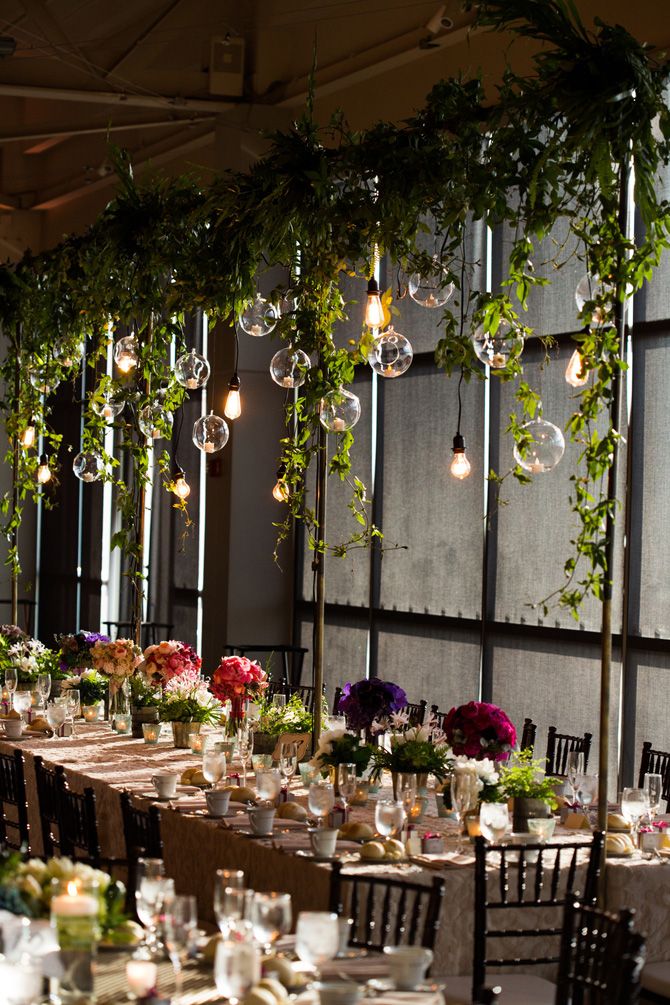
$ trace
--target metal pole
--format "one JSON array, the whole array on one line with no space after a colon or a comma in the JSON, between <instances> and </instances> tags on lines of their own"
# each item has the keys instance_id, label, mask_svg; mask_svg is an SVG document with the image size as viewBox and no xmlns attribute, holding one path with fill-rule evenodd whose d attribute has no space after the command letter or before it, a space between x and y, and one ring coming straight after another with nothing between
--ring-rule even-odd
<instances>
[{"instance_id":1,"label":"metal pole","mask_svg":"<svg viewBox=\"0 0 670 1005\"><path fill-rule=\"evenodd\" d=\"M608 472L607 492L608 508L605 531L605 571L601 619L601 670L600 693L599 760L598 819L598 829L606 832L609 772L609 746L612 644L612 604L613 584L612 580L616 523L615 508L619 449L615 444L612 462ZM619 198L619 225L622 235L627 236L629 229L628 196L630 173L630 160L622 165ZM617 366L612 377L612 392L609 415L609 428L619 430L621 403L621 374ZM614 313L619 342L618 355L620 359L625 344L626 328L626 316L621 296L624 292L618 288ZM604 903L605 881L605 860L603 859L601 875L600 900Z\"/></svg>"},{"instance_id":2,"label":"metal pole","mask_svg":"<svg viewBox=\"0 0 670 1005\"><path fill-rule=\"evenodd\" d=\"M133 631L135 644L142 647L142 624L145 589L143 576L144 560L146 489L145 481L141 479L138 488L138 498L136 520L136 549L133 580L134 596ZM153 315L150 313L146 329L145 345L151 346L153 335ZM144 391L147 402L149 401L151 392L151 380L150 375L146 377Z\"/></svg>"},{"instance_id":3,"label":"metal pole","mask_svg":"<svg viewBox=\"0 0 670 1005\"><path fill-rule=\"evenodd\" d=\"M316 582L316 599L314 617L313 686L314 684L312 742L314 752L317 748L321 730L321 709L323 686L324 639L325 617L325 553L317 549L314 554L313 565ZM327 435L325 429L319 423L316 490L316 500L317 541L326 542L326 497L327 475Z\"/></svg>"},{"instance_id":4,"label":"metal pole","mask_svg":"<svg viewBox=\"0 0 670 1005\"><path fill-rule=\"evenodd\" d=\"M18 421L20 406L21 373L20 366L21 328L17 326L14 345L15 351L14 386L14 405L16 424L14 435L12 466L12 521L13 525L11 543L13 556L11 570L11 624L18 625L18 602L19 580L18 555L19 525L17 521L17 514L20 502L19 493L19 481L20 447Z\"/></svg>"}]
</instances>

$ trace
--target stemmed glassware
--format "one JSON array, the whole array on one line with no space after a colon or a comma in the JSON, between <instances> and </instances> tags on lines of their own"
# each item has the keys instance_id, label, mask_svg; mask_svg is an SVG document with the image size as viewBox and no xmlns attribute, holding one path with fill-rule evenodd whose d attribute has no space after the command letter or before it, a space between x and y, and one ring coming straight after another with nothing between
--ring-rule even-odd
<instances>
[{"instance_id":1,"label":"stemmed glassware","mask_svg":"<svg viewBox=\"0 0 670 1005\"><path fill-rule=\"evenodd\" d=\"M68 689L65 693L63 702L66 710L66 719L70 719L72 724L72 730L71 737L75 736L75 720L80 711L80 693L78 689Z\"/></svg>"},{"instance_id":2,"label":"stemmed glassware","mask_svg":"<svg viewBox=\"0 0 670 1005\"><path fill-rule=\"evenodd\" d=\"M247 777L247 764L253 752L253 740L254 736L253 731L246 727L240 727L237 736L237 751L242 767L243 778L242 783L246 787Z\"/></svg>"},{"instance_id":3,"label":"stemmed glassware","mask_svg":"<svg viewBox=\"0 0 670 1005\"><path fill-rule=\"evenodd\" d=\"M577 799L583 809L588 824L591 826L591 823L589 811L592 804L597 798L598 792L598 775L581 774L577 780Z\"/></svg>"},{"instance_id":4,"label":"stemmed glassware","mask_svg":"<svg viewBox=\"0 0 670 1005\"><path fill-rule=\"evenodd\" d=\"M398 800L378 800L375 809L375 826L379 834L385 837L390 837L395 834L399 833L403 826L406 818L405 808L402 801Z\"/></svg>"},{"instance_id":5,"label":"stemmed glassware","mask_svg":"<svg viewBox=\"0 0 670 1005\"><path fill-rule=\"evenodd\" d=\"M308 792L308 807L311 813L318 817L319 826L324 826L325 819L334 806L334 788L331 782L323 780L317 780L310 784Z\"/></svg>"},{"instance_id":6,"label":"stemmed glassware","mask_svg":"<svg viewBox=\"0 0 670 1005\"><path fill-rule=\"evenodd\" d=\"M225 754L219 752L215 749L210 749L203 752L202 763L202 770L205 778L212 788L216 788L217 783L226 775L226 759Z\"/></svg>"},{"instance_id":7,"label":"stemmed glassware","mask_svg":"<svg viewBox=\"0 0 670 1005\"><path fill-rule=\"evenodd\" d=\"M578 780L584 773L584 756L583 752L575 751L569 751L566 764L566 777L572 789L572 799L573 805L577 800L577 794Z\"/></svg>"},{"instance_id":8,"label":"stemmed glassware","mask_svg":"<svg viewBox=\"0 0 670 1005\"><path fill-rule=\"evenodd\" d=\"M18 690L14 693L13 700L13 706L15 711L21 716L31 708L32 701L31 692L23 690Z\"/></svg>"},{"instance_id":9,"label":"stemmed glassware","mask_svg":"<svg viewBox=\"0 0 670 1005\"><path fill-rule=\"evenodd\" d=\"M42 705L46 708L46 703L51 691L51 677L50 673L40 673L37 678L36 689L42 700Z\"/></svg>"},{"instance_id":10,"label":"stemmed glassware","mask_svg":"<svg viewBox=\"0 0 670 1005\"><path fill-rule=\"evenodd\" d=\"M256 787L258 795L261 800L272 802L273 804L280 792L281 786L281 778L279 770L275 768L266 768L256 771L255 775Z\"/></svg>"},{"instance_id":11,"label":"stemmed glassware","mask_svg":"<svg viewBox=\"0 0 670 1005\"><path fill-rule=\"evenodd\" d=\"M297 743L292 742L283 742L280 747L280 754L279 763L281 774L286 783L287 789L289 791L291 780L297 771L298 759L298 750Z\"/></svg>"},{"instance_id":12,"label":"stemmed glassware","mask_svg":"<svg viewBox=\"0 0 670 1005\"><path fill-rule=\"evenodd\" d=\"M183 991L183 969L194 943L195 935L197 931L197 902L195 896L185 895L177 895L170 900L160 917L160 929L163 942L173 968L175 980L175 995L172 1000L175 1005L181 1000Z\"/></svg>"},{"instance_id":13,"label":"stemmed glassware","mask_svg":"<svg viewBox=\"0 0 670 1005\"><path fill-rule=\"evenodd\" d=\"M46 718L53 732L53 739L58 739L58 731L63 725L65 721L67 710L65 705L54 702L48 702L46 708Z\"/></svg>"},{"instance_id":14,"label":"stemmed glassware","mask_svg":"<svg viewBox=\"0 0 670 1005\"><path fill-rule=\"evenodd\" d=\"M275 693L272 697L272 703L273 707L278 708L282 708L286 706L287 702L286 695L281 693Z\"/></svg>"},{"instance_id":15,"label":"stemmed glassware","mask_svg":"<svg viewBox=\"0 0 670 1005\"><path fill-rule=\"evenodd\" d=\"M660 808L662 797L663 779L661 774L657 773L645 773L643 781L643 788L648 794L650 820L653 821Z\"/></svg>"},{"instance_id":16,"label":"stemmed glassware","mask_svg":"<svg viewBox=\"0 0 670 1005\"><path fill-rule=\"evenodd\" d=\"M11 711L13 708L13 697L18 685L18 673L16 667L8 667L4 673L4 680L5 688L9 695L9 705Z\"/></svg>"},{"instance_id":17,"label":"stemmed glassware","mask_svg":"<svg viewBox=\"0 0 670 1005\"><path fill-rule=\"evenodd\" d=\"M273 944L279 939L282 934L286 934L290 931L292 918L291 897L289 893L273 892L265 893L255 892L251 901L250 919L253 929L254 937L263 947L266 955L272 952Z\"/></svg>"},{"instance_id":18,"label":"stemmed glassware","mask_svg":"<svg viewBox=\"0 0 670 1005\"><path fill-rule=\"evenodd\" d=\"M317 969L325 963L335 958L339 947L339 935L338 918L336 914L325 912L300 912L297 918L295 951L301 961L310 965Z\"/></svg>"},{"instance_id":19,"label":"stemmed glassware","mask_svg":"<svg viewBox=\"0 0 670 1005\"><path fill-rule=\"evenodd\" d=\"M639 848L639 826L641 818L648 812L650 807L649 794L647 790L640 788L624 788L622 793L621 806L621 810L622 814L627 821L631 823L633 832L633 838L635 846Z\"/></svg>"},{"instance_id":20,"label":"stemmed glassware","mask_svg":"<svg viewBox=\"0 0 670 1005\"><path fill-rule=\"evenodd\" d=\"M240 870L231 870L219 869L216 874L214 892L214 913L220 930L225 938L229 935L232 927L245 918L247 899L250 893L244 886L244 872Z\"/></svg>"},{"instance_id":21,"label":"stemmed glassware","mask_svg":"<svg viewBox=\"0 0 670 1005\"><path fill-rule=\"evenodd\" d=\"M463 852L463 837L462 833L465 815L470 808L473 794L473 785L476 785L476 780L470 771L456 770L452 776L451 783L451 796L452 808L456 815L459 824L457 846L457 852Z\"/></svg>"},{"instance_id":22,"label":"stemmed glassware","mask_svg":"<svg viewBox=\"0 0 670 1005\"><path fill-rule=\"evenodd\" d=\"M417 782L416 775L411 773L401 773L399 777L399 790L398 795L404 807L407 818L409 819L416 802Z\"/></svg>"},{"instance_id":23,"label":"stemmed glassware","mask_svg":"<svg viewBox=\"0 0 670 1005\"><path fill-rule=\"evenodd\" d=\"M509 810L506 803L495 803L483 802L480 806L480 814L479 819L481 832L484 838L490 842L495 843L500 841L505 835L509 827Z\"/></svg>"},{"instance_id":24,"label":"stemmed glassware","mask_svg":"<svg viewBox=\"0 0 670 1005\"><path fill-rule=\"evenodd\" d=\"M217 947L214 968L214 975L217 991L232 1005L237 1005L247 992L259 982L261 974L261 967L260 956L257 946L252 942L240 941L223 941Z\"/></svg>"},{"instance_id":25,"label":"stemmed glassware","mask_svg":"<svg viewBox=\"0 0 670 1005\"><path fill-rule=\"evenodd\" d=\"M137 916L147 931L144 943L139 952L142 957L158 955L162 950L158 937L158 928L163 911L174 897L174 881L165 877L163 860L148 858L139 858L137 864L137 882L135 894Z\"/></svg>"},{"instance_id":26,"label":"stemmed glassware","mask_svg":"<svg viewBox=\"0 0 670 1005\"><path fill-rule=\"evenodd\" d=\"M357 772L356 765L352 763L343 763L336 766L337 780L339 793L345 808L345 810L350 801L355 794L357 783Z\"/></svg>"}]
</instances>

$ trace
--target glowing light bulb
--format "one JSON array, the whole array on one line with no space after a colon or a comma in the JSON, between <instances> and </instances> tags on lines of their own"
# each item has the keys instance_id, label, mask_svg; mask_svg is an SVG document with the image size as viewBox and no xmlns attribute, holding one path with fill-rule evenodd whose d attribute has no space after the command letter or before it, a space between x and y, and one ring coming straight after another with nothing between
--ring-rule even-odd
<instances>
[{"instance_id":1,"label":"glowing light bulb","mask_svg":"<svg viewBox=\"0 0 670 1005\"><path fill-rule=\"evenodd\" d=\"M127 374L138 365L139 360L138 353L138 343L135 335L133 334L121 338L115 343L114 350L114 359L119 369L122 373Z\"/></svg>"},{"instance_id":2,"label":"glowing light bulb","mask_svg":"<svg viewBox=\"0 0 670 1005\"><path fill-rule=\"evenodd\" d=\"M367 300L365 314L365 324L371 328L380 328L384 322L384 312L378 285L376 280L373 278L368 281Z\"/></svg>"},{"instance_id":3,"label":"glowing light bulb","mask_svg":"<svg viewBox=\"0 0 670 1005\"><path fill-rule=\"evenodd\" d=\"M240 381L236 372L229 383L229 388L224 407L224 414L228 419L233 420L239 418L241 414Z\"/></svg>"},{"instance_id":4,"label":"glowing light bulb","mask_svg":"<svg viewBox=\"0 0 670 1005\"><path fill-rule=\"evenodd\" d=\"M450 466L450 474L459 480L463 480L469 476L471 472L471 465L466 454L464 437L460 434L456 434L454 437L452 450L453 454L452 460Z\"/></svg>"},{"instance_id":5,"label":"glowing light bulb","mask_svg":"<svg viewBox=\"0 0 670 1005\"><path fill-rule=\"evenodd\" d=\"M36 433L33 419L32 418L23 431L20 438L20 443L23 449L29 449L33 447L35 443Z\"/></svg>"},{"instance_id":6,"label":"glowing light bulb","mask_svg":"<svg viewBox=\"0 0 670 1005\"><path fill-rule=\"evenodd\" d=\"M52 473L50 469L47 456L44 454L40 456L40 460L37 472L37 481L41 484L46 484L52 479Z\"/></svg>"},{"instance_id":7,"label":"glowing light bulb","mask_svg":"<svg viewBox=\"0 0 670 1005\"><path fill-rule=\"evenodd\" d=\"M185 478L184 471L181 469L177 469L172 487L172 492L180 499L184 500L190 495L191 489Z\"/></svg>"},{"instance_id":8,"label":"glowing light bulb","mask_svg":"<svg viewBox=\"0 0 670 1005\"><path fill-rule=\"evenodd\" d=\"M282 476L278 474L278 479L272 491L273 498L278 502L283 503L288 502L289 496L289 490Z\"/></svg>"},{"instance_id":9,"label":"glowing light bulb","mask_svg":"<svg viewBox=\"0 0 670 1005\"><path fill-rule=\"evenodd\" d=\"M588 382L589 373L583 368L583 359L578 349L575 349L568 363L565 373L565 379L568 384L575 388L583 386Z\"/></svg>"}]
</instances>

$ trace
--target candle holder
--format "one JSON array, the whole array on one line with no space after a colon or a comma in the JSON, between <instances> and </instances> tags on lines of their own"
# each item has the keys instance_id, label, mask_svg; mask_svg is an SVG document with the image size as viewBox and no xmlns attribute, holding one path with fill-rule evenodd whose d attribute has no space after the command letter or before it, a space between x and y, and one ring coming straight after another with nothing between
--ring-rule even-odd
<instances>
[{"instance_id":1,"label":"candle holder","mask_svg":"<svg viewBox=\"0 0 670 1005\"><path fill-rule=\"evenodd\" d=\"M126 974L129 990L138 1000L145 1001L156 997L157 990L158 968L156 963L149 960L139 959L131 959L126 965Z\"/></svg>"},{"instance_id":2,"label":"candle holder","mask_svg":"<svg viewBox=\"0 0 670 1005\"><path fill-rule=\"evenodd\" d=\"M117 734L126 734L130 733L131 725L131 717L130 713L117 713L114 720L114 729Z\"/></svg>"},{"instance_id":3,"label":"candle holder","mask_svg":"<svg viewBox=\"0 0 670 1005\"><path fill-rule=\"evenodd\" d=\"M142 723L142 732L145 744L154 745L158 744L161 731L161 723Z\"/></svg>"},{"instance_id":4,"label":"candle holder","mask_svg":"<svg viewBox=\"0 0 670 1005\"><path fill-rule=\"evenodd\" d=\"M56 996L62 1005L82 1005L95 1002L93 964L101 935L99 919L100 905L97 882L85 882L72 878L68 880L52 880L51 921L59 946L59 972L55 979L57 986Z\"/></svg>"},{"instance_id":5,"label":"candle holder","mask_svg":"<svg viewBox=\"0 0 670 1005\"><path fill-rule=\"evenodd\" d=\"M199 755L203 753L205 737L199 733L190 733L188 737L188 743L191 753Z\"/></svg>"},{"instance_id":6,"label":"candle holder","mask_svg":"<svg viewBox=\"0 0 670 1005\"><path fill-rule=\"evenodd\" d=\"M364 806L367 802L369 797L370 785L369 780L359 779L356 784L356 788L354 793L350 800L350 805L354 806Z\"/></svg>"},{"instance_id":7,"label":"candle holder","mask_svg":"<svg viewBox=\"0 0 670 1005\"><path fill-rule=\"evenodd\" d=\"M94 723L101 720L102 702L90 705L82 705L81 710L84 721L88 723Z\"/></svg>"}]
</instances>

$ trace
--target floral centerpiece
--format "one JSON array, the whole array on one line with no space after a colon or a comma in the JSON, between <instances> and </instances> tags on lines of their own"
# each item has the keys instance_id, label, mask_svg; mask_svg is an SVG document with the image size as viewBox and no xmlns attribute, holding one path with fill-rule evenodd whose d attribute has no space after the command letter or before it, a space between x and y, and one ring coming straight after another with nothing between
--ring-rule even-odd
<instances>
[{"instance_id":1,"label":"floral centerpiece","mask_svg":"<svg viewBox=\"0 0 670 1005\"><path fill-rule=\"evenodd\" d=\"M70 676L72 671L78 671L84 669L89 669L93 667L91 652L95 644L99 642L110 642L109 636L100 633L85 631L75 633L56 636L56 641L59 647L58 654L61 668L66 675Z\"/></svg>"},{"instance_id":2,"label":"floral centerpiece","mask_svg":"<svg viewBox=\"0 0 670 1005\"><path fill-rule=\"evenodd\" d=\"M39 673L49 673L54 677L60 677L58 661L55 653L38 640L30 637L16 625L2 625L0 629L0 669L3 673L8 668L16 668L18 683L25 685L34 684Z\"/></svg>"},{"instance_id":3,"label":"floral centerpiece","mask_svg":"<svg viewBox=\"0 0 670 1005\"><path fill-rule=\"evenodd\" d=\"M194 670L188 670L170 680L165 686L159 707L161 720L172 723L174 741L176 747L187 747L189 734L200 730L201 724L216 724L220 722L223 709L221 703L211 692L205 679Z\"/></svg>"},{"instance_id":4,"label":"floral centerpiece","mask_svg":"<svg viewBox=\"0 0 670 1005\"><path fill-rule=\"evenodd\" d=\"M276 706L263 697L259 704L259 730L274 736L289 733L311 732L313 724L312 714L302 701L299 694L295 693L288 700L284 706Z\"/></svg>"},{"instance_id":5,"label":"floral centerpiece","mask_svg":"<svg viewBox=\"0 0 670 1005\"><path fill-rule=\"evenodd\" d=\"M243 720L246 702L260 698L269 685L267 675L258 663L241 656L229 656L222 659L213 674L209 685L211 693L221 702L231 701L229 723L233 728Z\"/></svg>"},{"instance_id":6,"label":"floral centerpiece","mask_svg":"<svg viewBox=\"0 0 670 1005\"><path fill-rule=\"evenodd\" d=\"M376 677L352 683L346 683L338 704L338 711L345 715L349 729L371 731L374 724L382 728L389 721L392 714L401 711L407 703L406 693L400 686L389 681L384 681Z\"/></svg>"},{"instance_id":7,"label":"floral centerpiece","mask_svg":"<svg viewBox=\"0 0 670 1005\"><path fill-rule=\"evenodd\" d=\"M79 691L81 706L93 706L104 700L108 692L108 678L96 670L83 670L79 676L73 676L65 679L62 684L63 691L75 689Z\"/></svg>"},{"instance_id":8,"label":"floral centerpiece","mask_svg":"<svg viewBox=\"0 0 670 1005\"><path fill-rule=\"evenodd\" d=\"M113 881L107 873L64 857L52 858L46 861L38 859L22 860L20 852L0 852L0 908L15 914L38 919L49 919L51 899L53 895L53 880L77 880L84 884L96 883L99 902L99 920L104 943L115 946L134 945L141 940L143 932L140 926L127 918L123 911L125 892L123 884Z\"/></svg>"},{"instance_id":9,"label":"floral centerpiece","mask_svg":"<svg viewBox=\"0 0 670 1005\"><path fill-rule=\"evenodd\" d=\"M528 830L527 822L529 818L548 817L558 804L556 797L557 788L561 783L560 779L546 775L545 769L546 763L545 759L534 759L531 750L522 750L515 753L508 763L500 767L500 790L501 798L512 801L514 820L514 830L523 832Z\"/></svg>"},{"instance_id":10,"label":"floral centerpiece","mask_svg":"<svg viewBox=\"0 0 670 1005\"><path fill-rule=\"evenodd\" d=\"M398 776L402 774L413 774L423 777L421 785L425 786L427 775L431 773L440 781L447 775L452 759L451 751L446 744L433 742L428 725L408 728L391 736L390 749L379 747L374 750L375 767L373 774L379 777L383 769L391 771L394 783L394 794L396 794Z\"/></svg>"},{"instance_id":11,"label":"floral centerpiece","mask_svg":"<svg viewBox=\"0 0 670 1005\"><path fill-rule=\"evenodd\" d=\"M466 704L452 708L447 715L444 722L444 730L447 741L455 754L478 759L493 757L496 761L506 760L516 743L516 730L506 713L496 705L484 702L472 701Z\"/></svg>"},{"instance_id":12,"label":"floral centerpiece","mask_svg":"<svg viewBox=\"0 0 670 1005\"><path fill-rule=\"evenodd\" d=\"M144 650L143 659L139 669L154 689L158 687L163 688L170 680L186 671L200 672L202 663L201 659L192 647L182 642L175 640L168 640L149 646Z\"/></svg>"},{"instance_id":13,"label":"floral centerpiece","mask_svg":"<svg viewBox=\"0 0 670 1005\"><path fill-rule=\"evenodd\" d=\"M488 758L477 759L462 755L452 756L449 763L449 770L450 776L457 773L466 775L469 782L470 802L464 812L475 812L480 802L499 802L505 799L499 784L500 778L496 762ZM438 807L438 811L442 816L442 809L448 814L452 809L450 778L446 785L436 789L436 796Z\"/></svg>"},{"instance_id":14,"label":"floral centerpiece","mask_svg":"<svg viewBox=\"0 0 670 1005\"><path fill-rule=\"evenodd\" d=\"M142 653L139 647L130 639L119 639L112 641L100 639L93 644L90 651L90 656L93 668L108 678L110 696L114 695L134 672L142 660Z\"/></svg>"},{"instance_id":15,"label":"floral centerpiece","mask_svg":"<svg viewBox=\"0 0 670 1005\"><path fill-rule=\"evenodd\" d=\"M357 776L361 776L367 768L373 753L373 748L369 744L361 743L359 736L340 729L326 730L320 736L318 746L311 763L316 769L329 768L335 768L341 764L355 764Z\"/></svg>"}]
</instances>

